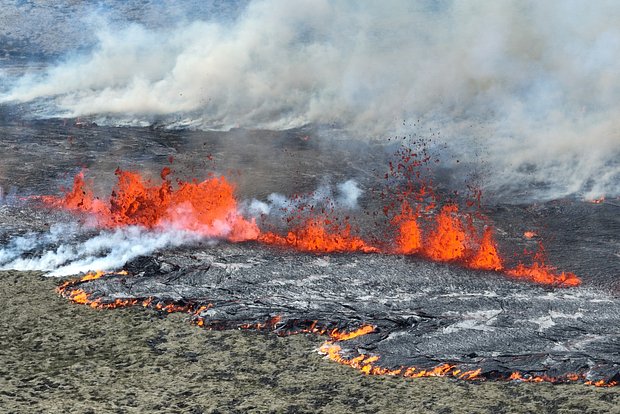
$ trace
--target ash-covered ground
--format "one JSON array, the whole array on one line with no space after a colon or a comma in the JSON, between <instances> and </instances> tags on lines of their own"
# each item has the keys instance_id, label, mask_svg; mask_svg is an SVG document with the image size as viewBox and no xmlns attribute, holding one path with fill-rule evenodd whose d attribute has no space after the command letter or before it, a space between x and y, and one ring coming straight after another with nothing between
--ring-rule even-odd
<instances>
[{"instance_id":1,"label":"ash-covered ground","mask_svg":"<svg viewBox=\"0 0 620 414\"><path fill-rule=\"evenodd\" d=\"M469 270L454 264L434 263L417 256L349 253L333 254L300 253L286 248L267 247L251 242L237 244L199 239L166 240L140 250L139 244L160 236L144 230L138 237L104 231L88 225L89 218L47 208L29 196L58 193L61 186L69 187L74 172L85 166L103 193L112 186L112 172L117 167L139 171L156 178L162 165L170 165L180 177L199 176L208 170L226 171L237 185L239 199L264 199L272 192L291 194L313 191L323 183L355 179L364 191L353 221L379 240L384 219L377 213L385 165L397 143L369 143L356 147L348 140L325 142L310 130L279 132L237 130L229 132L195 132L145 128L110 128L69 120L8 122L4 124L2 185L6 195L0 213L2 224L2 268L53 270L68 264L97 265L97 258L108 258L119 244L122 269L129 275L111 275L74 286L86 291L92 300L147 299L169 303L213 304L199 315L208 327L233 328L246 324L263 324L277 316L281 318L271 329L282 334L316 321L321 326L352 330L365 323L376 327L374 332L341 344L348 359L360 354L380 356L377 365L388 368L408 367L431 368L443 363L453 364L463 371L480 369L483 378L508 378L511 373L561 379L576 373L582 380L617 382L620 370L620 259L620 223L617 199L596 204L572 198L521 206L516 196L510 203L494 201L483 205L484 213L493 220L501 252L509 263L523 249L536 250L538 240L544 240L547 260L559 269L576 273L583 280L580 287L543 286L513 279L501 273ZM449 176L466 171L440 165L437 169L439 191L447 192L461 181ZM109 244L87 250L94 241L108 238ZM537 233L533 238L522 237L525 230Z\"/></svg>"}]
</instances>

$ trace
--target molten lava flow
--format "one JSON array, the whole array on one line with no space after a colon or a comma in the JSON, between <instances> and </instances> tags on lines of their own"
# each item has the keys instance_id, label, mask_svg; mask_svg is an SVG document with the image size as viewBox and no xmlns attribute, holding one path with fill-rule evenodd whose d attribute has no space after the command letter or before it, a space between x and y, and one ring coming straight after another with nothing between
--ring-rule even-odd
<instances>
[{"instance_id":1,"label":"molten lava flow","mask_svg":"<svg viewBox=\"0 0 620 414\"><path fill-rule=\"evenodd\" d=\"M465 256L466 248L466 242L468 238L463 225L457 214L459 208L455 205L445 205L436 218L436 228L429 235L425 245L425 254L433 260L440 261L452 261L461 259Z\"/></svg>"},{"instance_id":2,"label":"molten lava flow","mask_svg":"<svg viewBox=\"0 0 620 414\"><path fill-rule=\"evenodd\" d=\"M343 332L336 329L329 332L330 337L335 341L345 341L374 332L375 331L375 327L371 325L362 325L361 327L353 331L347 332Z\"/></svg>"},{"instance_id":3,"label":"molten lava flow","mask_svg":"<svg viewBox=\"0 0 620 414\"><path fill-rule=\"evenodd\" d=\"M361 238L351 235L350 223L346 223L344 228L326 219L320 219L314 218L306 221L304 225L289 232L286 237L281 236L271 232L267 232L260 235L258 240L264 243L282 246L288 246L302 251L319 252L363 252L367 253L378 252L378 249L369 245Z\"/></svg>"},{"instance_id":4,"label":"molten lava flow","mask_svg":"<svg viewBox=\"0 0 620 414\"><path fill-rule=\"evenodd\" d=\"M345 335L332 336L332 340L326 342L320 347L319 352L323 354L329 359L339 363L359 370L366 375L402 375L406 377L416 378L425 377L448 376L471 380L479 378L480 369L469 371L460 371L455 365L445 364L440 365L431 369L419 369L414 367L391 369L375 365L380 358L377 356L362 354L352 359L348 359L342 356L342 349L340 345L335 344L335 342L344 341L373 332L375 328L369 325L365 325L357 330Z\"/></svg>"},{"instance_id":5,"label":"molten lava flow","mask_svg":"<svg viewBox=\"0 0 620 414\"><path fill-rule=\"evenodd\" d=\"M106 272L102 271L96 271L94 272L90 272L80 279L80 281L94 280L99 278L106 274Z\"/></svg>"},{"instance_id":6,"label":"molten lava flow","mask_svg":"<svg viewBox=\"0 0 620 414\"><path fill-rule=\"evenodd\" d=\"M266 322L262 323L247 324L243 324L239 325L239 329L264 330L264 329L269 330L273 330L276 326L281 320L281 316L277 315L276 316L269 318Z\"/></svg>"},{"instance_id":7,"label":"molten lava flow","mask_svg":"<svg viewBox=\"0 0 620 414\"><path fill-rule=\"evenodd\" d=\"M56 290L60 295L67 298L75 303L87 305L95 309L110 309L140 305L144 307L150 307L160 311L164 311L169 313L176 312L188 312L196 315L204 310L208 309L211 305L202 306L196 310L194 304L179 305L172 303L168 303L156 302L151 298L140 299L136 298L126 299L116 299L111 302L104 302L100 299L91 299L90 295L82 289L76 287L84 282L98 279L106 275L112 275L119 276L128 274L125 270L116 272L106 272L102 271L90 272L78 279L70 280L61 284Z\"/></svg>"},{"instance_id":8,"label":"molten lava flow","mask_svg":"<svg viewBox=\"0 0 620 414\"><path fill-rule=\"evenodd\" d=\"M475 269L499 271L503 269L503 265L493 238L493 232L491 227L487 227L484 232L479 248L474 257L467 262L468 267Z\"/></svg>"},{"instance_id":9,"label":"molten lava flow","mask_svg":"<svg viewBox=\"0 0 620 414\"><path fill-rule=\"evenodd\" d=\"M403 254L410 254L418 252L422 247L422 235L416 219L417 214L415 214L409 203L406 200L401 203L401 212L392 219L392 222L398 225L398 233L396 241L396 253Z\"/></svg>"},{"instance_id":10,"label":"molten lava flow","mask_svg":"<svg viewBox=\"0 0 620 414\"><path fill-rule=\"evenodd\" d=\"M539 376L534 376L515 371L506 379L510 381L529 382L539 383L544 382L559 383L573 381L583 380L584 376L580 374L571 373L561 377L553 377L545 375Z\"/></svg>"},{"instance_id":11,"label":"molten lava flow","mask_svg":"<svg viewBox=\"0 0 620 414\"><path fill-rule=\"evenodd\" d=\"M333 330L329 333L332 340L326 342L320 347L319 352L325 355L330 359L344 365L348 365L361 371L366 374L377 375L397 375L401 373L400 369L396 370L392 370L372 365L380 358L376 356L369 356L362 354L355 358L351 359L347 359L341 356L342 348L333 342L345 341L374 332L376 327L370 325L362 325L361 327L353 331L347 333Z\"/></svg>"},{"instance_id":12,"label":"molten lava flow","mask_svg":"<svg viewBox=\"0 0 620 414\"><path fill-rule=\"evenodd\" d=\"M403 375L406 377L414 378L435 377L444 377L449 376L461 379L465 379L469 380L480 379L481 369L465 371L458 369L455 365L449 364L442 364L429 369L417 369L414 367L407 368Z\"/></svg>"},{"instance_id":13,"label":"molten lava flow","mask_svg":"<svg viewBox=\"0 0 620 414\"><path fill-rule=\"evenodd\" d=\"M334 342L352 339L353 336L349 338L335 339L325 342L318 351L329 359L343 365L349 366L358 370L367 375L401 375L408 378L441 377L450 377L465 380L484 380L488 377L483 376L481 368L470 370L463 370L454 364L444 363L431 368L401 367L393 369L382 367L376 364L380 358L376 356L361 354L353 358L347 358L342 355L343 351L342 347ZM571 373L556 377L544 375L537 376L514 371L510 376L501 377L494 373L492 378L499 380L541 383L539 382L563 383L586 380L586 375L581 373ZM598 381L585 381L585 384L600 387L613 387L619 384L614 380L608 381L600 380Z\"/></svg>"},{"instance_id":14,"label":"molten lava flow","mask_svg":"<svg viewBox=\"0 0 620 414\"><path fill-rule=\"evenodd\" d=\"M401 373L401 369L391 370L373 365L374 362L380 358L373 356L369 356L362 354L355 358L351 359L347 359L341 356L341 347L330 342L326 342L320 347L319 352L325 355L331 360L341 364L350 366L359 370L368 375L398 375Z\"/></svg>"},{"instance_id":15,"label":"molten lava flow","mask_svg":"<svg viewBox=\"0 0 620 414\"><path fill-rule=\"evenodd\" d=\"M613 380L612 380L608 382L604 380L594 381L588 380L590 381L585 381L586 386L587 385L592 385L596 387L614 387L620 385L620 382Z\"/></svg>"},{"instance_id":16,"label":"molten lava flow","mask_svg":"<svg viewBox=\"0 0 620 414\"><path fill-rule=\"evenodd\" d=\"M65 282L57 288L57 292L62 296L67 298L75 303L87 305L95 309L109 309L123 307L134 306L139 302L138 299L117 299L113 302L105 303L98 299L93 300L88 293L76 286L86 281L97 279L109 273L97 271L97 272L88 273L82 278ZM127 272L121 273L110 273L111 274L123 274ZM144 300L144 302L151 301L149 300Z\"/></svg>"},{"instance_id":17,"label":"molten lava flow","mask_svg":"<svg viewBox=\"0 0 620 414\"><path fill-rule=\"evenodd\" d=\"M83 172L76 175L72 190L67 192L63 198L45 197L44 201L57 206L94 214L100 224L106 227L114 227L130 225L138 225L149 228L168 226L198 232L210 237L225 237L234 242L257 239L259 230L254 221L248 221L239 214L234 193L234 186L223 177L215 177L199 182L187 182L179 181L177 188L173 188L171 182L166 179L170 172L166 167L160 175L165 180L159 185L154 185L135 172L116 170L118 182L107 203L95 198L91 189L84 179Z\"/></svg>"},{"instance_id":18,"label":"molten lava flow","mask_svg":"<svg viewBox=\"0 0 620 414\"><path fill-rule=\"evenodd\" d=\"M56 290L58 292L62 294L70 287L72 287L82 282L90 280L94 280L100 278L109 273L102 271L95 271L93 272L89 272L85 275L79 279L69 280L61 284ZM128 274L127 272L123 270L123 271L116 272L113 274L122 275Z\"/></svg>"},{"instance_id":19,"label":"molten lava flow","mask_svg":"<svg viewBox=\"0 0 620 414\"><path fill-rule=\"evenodd\" d=\"M527 266L520 264L514 269L505 270L507 274L516 278L522 279L538 283L571 287L579 286L581 284L581 280L574 274L570 272L564 272L556 273L557 269L543 263L535 262L531 265Z\"/></svg>"}]
</instances>

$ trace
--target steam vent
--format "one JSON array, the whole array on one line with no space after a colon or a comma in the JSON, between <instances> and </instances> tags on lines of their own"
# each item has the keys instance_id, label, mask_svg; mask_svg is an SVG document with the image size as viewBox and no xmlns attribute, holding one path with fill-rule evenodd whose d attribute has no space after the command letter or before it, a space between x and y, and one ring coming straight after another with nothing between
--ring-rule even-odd
<instances>
[{"instance_id":1,"label":"steam vent","mask_svg":"<svg viewBox=\"0 0 620 414\"><path fill-rule=\"evenodd\" d=\"M66 306L96 309L107 316L120 307L158 316L179 313L196 330L257 331L269 336L305 335L323 341L314 353L361 376L394 376L415 386L417 377L445 377L454 383L573 384L599 391L620 385L620 138L616 115L619 109L620 6L557 2L512 2L476 5L472 2L394 2L389 5L330 2L294 5L278 0L189 2L172 12L166 2L148 1L132 6L105 0L100 8L63 0L64 9L14 4L0 26L0 271L34 272L57 280L57 294Z\"/></svg>"}]
</instances>

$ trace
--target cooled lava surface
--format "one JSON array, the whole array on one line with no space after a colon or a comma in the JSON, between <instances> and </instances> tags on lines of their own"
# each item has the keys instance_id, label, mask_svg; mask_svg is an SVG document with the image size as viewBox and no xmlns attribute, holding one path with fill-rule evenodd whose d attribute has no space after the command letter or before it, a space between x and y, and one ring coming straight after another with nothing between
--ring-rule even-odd
<instances>
[{"instance_id":1,"label":"cooled lava surface","mask_svg":"<svg viewBox=\"0 0 620 414\"><path fill-rule=\"evenodd\" d=\"M474 271L408 257L359 254L315 255L288 253L258 246L224 244L204 249L180 249L138 259L126 265L129 275L112 274L77 284L69 288L87 292L89 300L104 303L133 300L182 305L192 304L194 309L205 308L194 315L205 325L215 329L246 327L260 327L284 334L306 329L311 325L350 330L365 324L374 326L372 332L339 343L341 354L350 359L365 355L379 356L374 365L392 370L414 367L418 370L429 370L446 363L463 372L476 371L478 377L507 379L516 372L524 376L543 377L560 380L577 376L583 379L607 384L617 380L620 373L620 298L599 289L586 287L558 289L510 280L492 272Z\"/></svg>"}]
</instances>

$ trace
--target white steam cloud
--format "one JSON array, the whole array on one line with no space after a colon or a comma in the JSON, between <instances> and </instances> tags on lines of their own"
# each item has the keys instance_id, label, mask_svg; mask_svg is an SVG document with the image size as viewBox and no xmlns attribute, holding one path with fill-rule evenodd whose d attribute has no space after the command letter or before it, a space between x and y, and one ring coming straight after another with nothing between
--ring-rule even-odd
<instances>
[{"instance_id":1,"label":"white steam cloud","mask_svg":"<svg viewBox=\"0 0 620 414\"><path fill-rule=\"evenodd\" d=\"M22 76L0 100L23 102L44 98L54 103L47 115L94 116L114 122L170 122L202 128L228 128L233 126L280 129L312 123L340 125L357 136L379 137L403 131L401 127L421 118L423 126L435 129L466 162L482 149L491 169L487 186L499 193L507 188L537 185L542 197L557 197L577 193L590 197L620 193L620 74L620 2L612 0L590 1L384 1L380 2L255 0L233 19L184 22L175 27L148 29L143 26L110 24L98 28L98 45L88 53L69 57L41 75Z\"/></svg>"},{"instance_id":2,"label":"white steam cloud","mask_svg":"<svg viewBox=\"0 0 620 414\"><path fill-rule=\"evenodd\" d=\"M331 185L325 183L319 186L314 192L293 197L288 197L278 193L273 193L268 196L266 202L254 199L250 201L242 203L241 210L249 216L253 217L270 216L273 218L279 218L286 217L303 209L308 213L312 211L318 212L322 209L329 211L333 210L342 211L343 209L354 210L358 208L358 199L362 195L363 191L355 180L351 179L336 185L336 192Z\"/></svg>"},{"instance_id":3,"label":"white steam cloud","mask_svg":"<svg viewBox=\"0 0 620 414\"><path fill-rule=\"evenodd\" d=\"M80 241L71 241L69 236L74 236L85 230L73 225L64 225L56 225L46 234L30 234L13 239L0 252L0 270L14 269L23 271L34 270L46 271L48 276L67 276L95 270L113 270L121 268L127 262L137 257L149 254L160 249L194 243L202 239L200 234L179 230L148 230L136 226L117 229L113 231L104 231L90 238Z\"/></svg>"}]
</instances>

